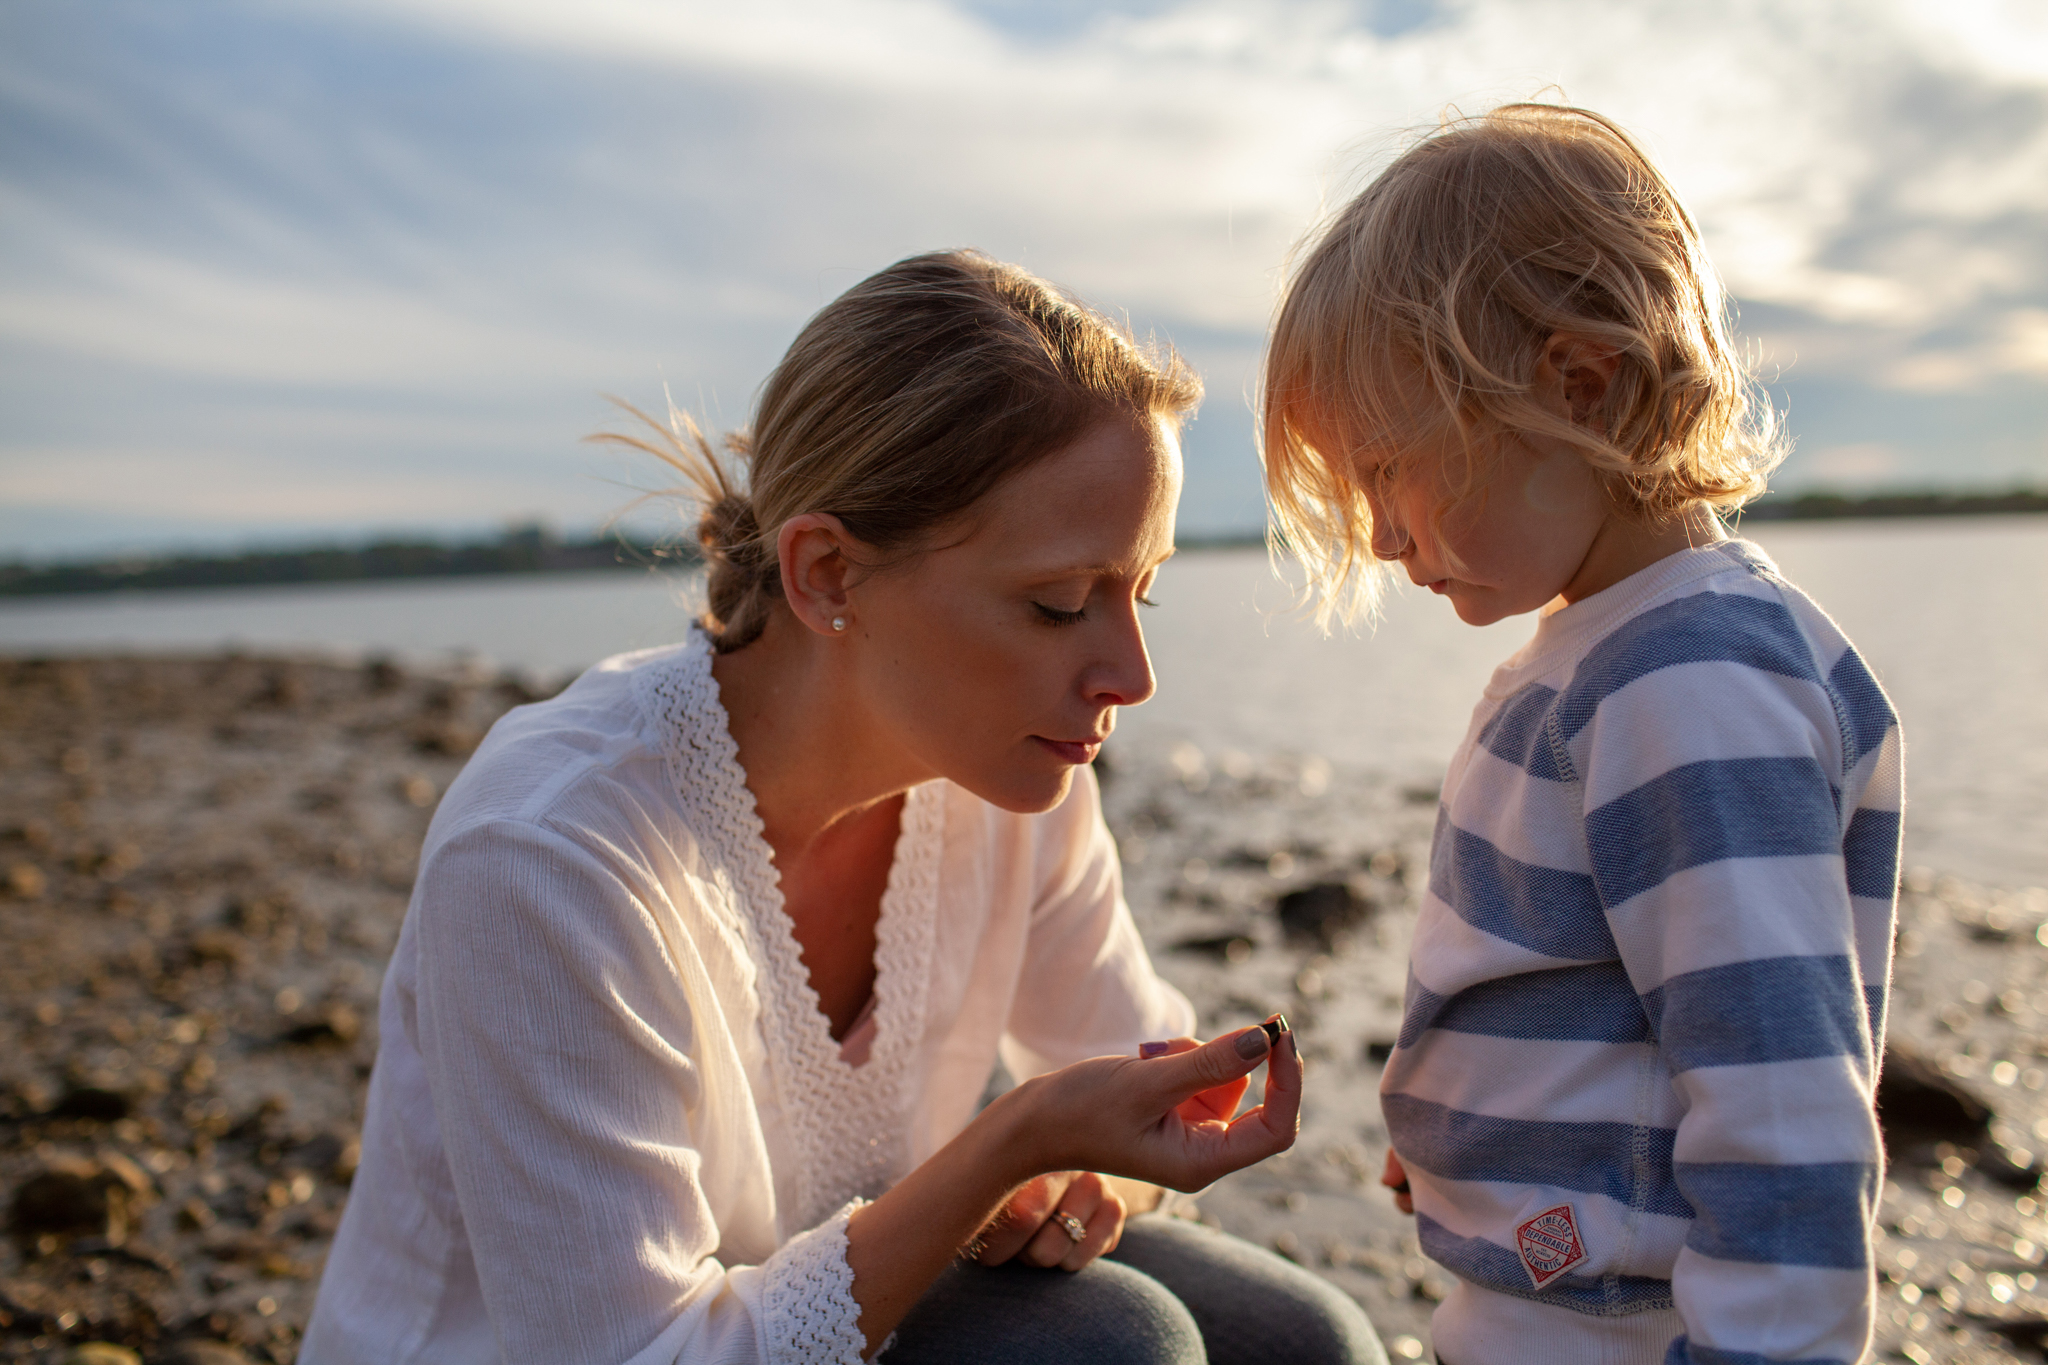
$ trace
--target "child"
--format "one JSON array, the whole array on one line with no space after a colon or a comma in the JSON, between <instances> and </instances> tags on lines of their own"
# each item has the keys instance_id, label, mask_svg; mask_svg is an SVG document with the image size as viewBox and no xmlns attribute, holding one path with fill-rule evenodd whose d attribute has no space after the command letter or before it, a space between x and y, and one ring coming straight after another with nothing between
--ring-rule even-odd
<instances>
[{"instance_id":1,"label":"child","mask_svg":"<svg viewBox=\"0 0 2048 1365\"><path fill-rule=\"evenodd\" d=\"M1841 631L1752 544L1728 538L1717 515L1759 492L1783 445L1728 339L1722 295L1691 220L1642 151L1608 119L1578 109L1514 104L1423 138L1334 219L1290 280L1266 364L1262 454L1279 532L1308 565L1326 617L1371 606L1375 571L1397 565L1475 625L1542 608L1534 638L1493 675L1445 783L1401 1031L1383 1079L1392 1184L1411 1191L1423 1249L1458 1278L1433 1320L1439 1358L1454 1365L1858 1361L1870 1340L1874 1292L1870 1232L1883 1176L1872 1105L1887 991L1902 799L1900 734L1887 699Z\"/></svg>"}]
</instances>

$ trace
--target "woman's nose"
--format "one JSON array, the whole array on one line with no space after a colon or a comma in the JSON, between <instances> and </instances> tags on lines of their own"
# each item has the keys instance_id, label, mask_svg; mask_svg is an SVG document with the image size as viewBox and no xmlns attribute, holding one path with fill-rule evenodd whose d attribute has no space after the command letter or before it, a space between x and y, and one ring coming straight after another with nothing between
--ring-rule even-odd
<instances>
[{"instance_id":1,"label":"woman's nose","mask_svg":"<svg viewBox=\"0 0 2048 1365\"><path fill-rule=\"evenodd\" d=\"M1106 656L1099 662L1090 679L1090 700L1104 705L1135 706L1150 698L1156 690L1156 680L1143 639L1142 629L1133 608L1114 626L1114 639Z\"/></svg>"}]
</instances>

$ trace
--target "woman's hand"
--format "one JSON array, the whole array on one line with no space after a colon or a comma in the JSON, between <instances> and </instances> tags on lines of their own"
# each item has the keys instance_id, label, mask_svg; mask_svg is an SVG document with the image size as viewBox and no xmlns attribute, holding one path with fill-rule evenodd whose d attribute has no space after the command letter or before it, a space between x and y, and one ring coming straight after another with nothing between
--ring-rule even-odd
<instances>
[{"instance_id":1,"label":"woman's hand","mask_svg":"<svg viewBox=\"0 0 2048 1365\"><path fill-rule=\"evenodd\" d=\"M1404 1166L1390 1147L1380 1182L1392 1190L1397 1208L1405 1214L1414 1214L1414 1207L1410 1184Z\"/></svg>"},{"instance_id":2,"label":"woman's hand","mask_svg":"<svg viewBox=\"0 0 2048 1365\"><path fill-rule=\"evenodd\" d=\"M991 1103L955 1138L872 1203L854 1211L847 1224L847 1257L869 1358L960 1248L1019 1197L1023 1238L1015 1254L1031 1258L1059 1250L1058 1259L1035 1264L1082 1264L1115 1244L1124 1217L1124 1202L1095 1175L1043 1177L1049 1172L1098 1172L1190 1191L1292 1146L1298 1127L1302 1069L1292 1034L1278 1015L1269 1024L1142 1058L1097 1058L1025 1082ZM1268 1063L1262 1105L1232 1118L1250 1072ZM1096 1200L1086 1213L1073 1212L1084 1232L1077 1244L1058 1223L1070 1200Z\"/></svg>"},{"instance_id":3,"label":"woman's hand","mask_svg":"<svg viewBox=\"0 0 2048 1365\"><path fill-rule=\"evenodd\" d=\"M982 1265L995 1266L1017 1258L1033 1266L1076 1271L1117 1246L1129 1209L1108 1178L1092 1172L1053 1172L1035 1178L1014 1191L1004 1208L977 1237L982 1247L977 1258Z\"/></svg>"},{"instance_id":4,"label":"woman's hand","mask_svg":"<svg viewBox=\"0 0 2048 1365\"><path fill-rule=\"evenodd\" d=\"M1204 1044L1178 1039L1153 1056L1092 1059L1028 1081L999 1098L984 1112L1010 1125L1026 1146L1017 1154L1036 1173L1049 1169L1098 1171L1190 1191L1291 1147L1298 1129L1302 1068L1293 1033L1277 1015L1264 1026L1245 1029ZM1231 1117L1259 1063L1268 1063L1261 1105Z\"/></svg>"}]
</instances>

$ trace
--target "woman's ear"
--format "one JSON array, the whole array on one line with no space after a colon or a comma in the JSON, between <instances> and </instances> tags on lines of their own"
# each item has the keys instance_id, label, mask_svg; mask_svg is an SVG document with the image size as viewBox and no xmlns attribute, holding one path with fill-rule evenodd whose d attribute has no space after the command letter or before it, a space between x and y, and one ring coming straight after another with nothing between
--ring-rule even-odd
<instances>
[{"instance_id":1,"label":"woman's ear","mask_svg":"<svg viewBox=\"0 0 2048 1365\"><path fill-rule=\"evenodd\" d=\"M1546 341L1537 369L1537 385L1547 392L1556 395L1569 419L1576 425L1587 426L1603 404L1620 363L1618 353L1613 347L1576 334L1557 332Z\"/></svg>"},{"instance_id":2,"label":"woman's ear","mask_svg":"<svg viewBox=\"0 0 2048 1365\"><path fill-rule=\"evenodd\" d=\"M845 633L852 623L848 593L858 561L855 557L861 545L835 516L825 513L808 513L786 520L778 533L777 548L783 593L793 613L808 629L831 637Z\"/></svg>"}]
</instances>

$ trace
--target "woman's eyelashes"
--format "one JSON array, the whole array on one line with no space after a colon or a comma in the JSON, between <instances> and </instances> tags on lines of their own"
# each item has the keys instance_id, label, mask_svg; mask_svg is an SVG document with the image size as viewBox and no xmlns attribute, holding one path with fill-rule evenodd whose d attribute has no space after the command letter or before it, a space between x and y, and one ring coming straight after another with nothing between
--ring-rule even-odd
<instances>
[{"instance_id":1,"label":"woman's eyelashes","mask_svg":"<svg viewBox=\"0 0 2048 1365\"><path fill-rule=\"evenodd\" d=\"M1075 624L1085 619L1086 613L1085 607L1069 610L1065 610L1034 601L1031 604L1044 621L1051 624L1062 626Z\"/></svg>"}]
</instances>

